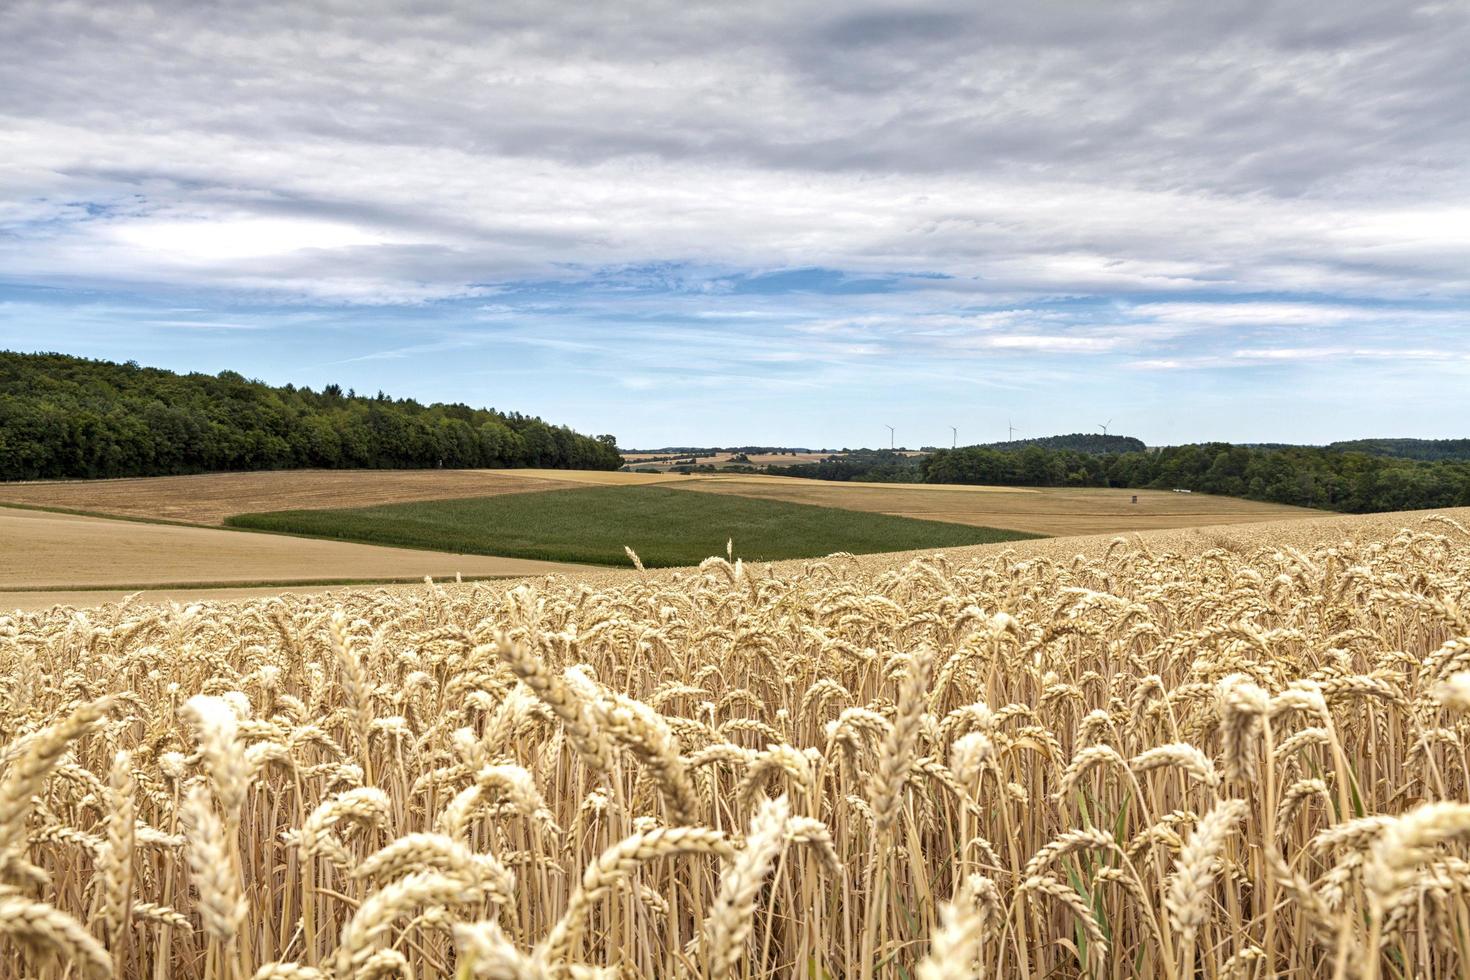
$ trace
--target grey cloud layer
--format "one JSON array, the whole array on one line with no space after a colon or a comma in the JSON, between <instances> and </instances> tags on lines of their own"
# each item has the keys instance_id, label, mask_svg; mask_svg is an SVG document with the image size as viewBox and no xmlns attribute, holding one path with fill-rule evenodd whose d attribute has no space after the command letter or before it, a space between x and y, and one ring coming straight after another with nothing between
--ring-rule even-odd
<instances>
[{"instance_id":1,"label":"grey cloud layer","mask_svg":"<svg viewBox=\"0 0 1470 980\"><path fill-rule=\"evenodd\" d=\"M1457 298L1470 291L1468 180L1470 7L1463 2L1185 3L960 5L604 3L293 4L12 2L4 8L0 46L0 261L11 280L52 281L84 269L104 280L201 285L353 301L396 302L472 294L495 282L661 260L719 269L819 265L854 270L951 273L997 293L1080 294L1205 290ZM115 231L136 222L239 221L266 216L371 229L373 242L210 261Z\"/></svg>"},{"instance_id":2,"label":"grey cloud layer","mask_svg":"<svg viewBox=\"0 0 1470 980\"><path fill-rule=\"evenodd\" d=\"M289 5L20 3L11 7L0 108L22 118L36 116L103 129L183 129L271 142L293 136L315 140L449 147L473 154L545 157L584 164L630 154L818 170L861 169L974 173L1022 167L1089 179L1101 165L1112 180L1291 193L1378 167L1460 181L1470 83L1463 66L1470 9L1462 3L1234 3L957 5L953 8L812 4L572 4Z\"/></svg>"}]
</instances>

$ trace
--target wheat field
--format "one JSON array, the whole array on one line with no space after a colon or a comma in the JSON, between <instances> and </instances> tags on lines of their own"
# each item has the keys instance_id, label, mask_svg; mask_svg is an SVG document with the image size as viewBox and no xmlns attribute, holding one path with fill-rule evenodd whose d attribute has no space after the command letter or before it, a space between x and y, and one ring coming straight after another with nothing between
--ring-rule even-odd
<instances>
[{"instance_id":1,"label":"wheat field","mask_svg":"<svg viewBox=\"0 0 1470 980\"><path fill-rule=\"evenodd\" d=\"M1448 977L1470 970L1470 767L1464 744L1470 700L1470 531L1450 517L1416 517L1405 530L1345 536L1331 521L1312 545L1286 546L1263 524L1191 553L1133 538L1069 560L1007 550L897 563L840 556L760 570L713 557L698 569L582 582L560 579L178 606L123 605L0 616L0 975L42 977L316 978L767 977L793 978Z\"/></svg>"}]
</instances>

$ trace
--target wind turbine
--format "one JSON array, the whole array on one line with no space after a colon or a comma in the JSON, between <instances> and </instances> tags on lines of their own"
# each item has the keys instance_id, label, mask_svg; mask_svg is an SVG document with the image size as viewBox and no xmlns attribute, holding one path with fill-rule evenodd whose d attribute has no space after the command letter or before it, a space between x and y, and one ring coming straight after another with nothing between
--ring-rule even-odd
<instances>
[{"instance_id":1,"label":"wind turbine","mask_svg":"<svg viewBox=\"0 0 1470 980\"><path fill-rule=\"evenodd\" d=\"M950 426L952 430L952 449L957 447L957 427L953 426Z\"/></svg>"},{"instance_id":2,"label":"wind turbine","mask_svg":"<svg viewBox=\"0 0 1470 980\"><path fill-rule=\"evenodd\" d=\"M890 425L885 425L890 431L890 449L892 450L894 447L894 427Z\"/></svg>"},{"instance_id":3,"label":"wind turbine","mask_svg":"<svg viewBox=\"0 0 1470 980\"><path fill-rule=\"evenodd\" d=\"M1109 419L1107 422L1103 423L1099 426L1102 430L1104 436L1107 436L1108 432L1108 428L1113 420Z\"/></svg>"},{"instance_id":4,"label":"wind turbine","mask_svg":"<svg viewBox=\"0 0 1470 980\"><path fill-rule=\"evenodd\" d=\"M1013 424L1008 419L1008 441L1014 441L1014 434L1016 430Z\"/></svg>"}]
</instances>

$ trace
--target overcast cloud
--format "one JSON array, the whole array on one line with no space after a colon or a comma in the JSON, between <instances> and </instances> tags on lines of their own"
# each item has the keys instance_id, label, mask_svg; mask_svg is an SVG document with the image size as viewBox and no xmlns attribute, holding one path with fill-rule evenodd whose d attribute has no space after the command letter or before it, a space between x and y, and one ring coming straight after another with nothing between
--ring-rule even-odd
<instances>
[{"instance_id":1,"label":"overcast cloud","mask_svg":"<svg viewBox=\"0 0 1470 980\"><path fill-rule=\"evenodd\" d=\"M874 444L890 422L911 445L1002 436L1009 417L1029 433L1090 429L1102 420L1148 439L1320 440L1366 435L1470 435L1470 4L1459 2L880 4L215 3L11 2L0 5L0 343L317 385L329 383L530 411L639 446L698 443Z\"/></svg>"}]
</instances>

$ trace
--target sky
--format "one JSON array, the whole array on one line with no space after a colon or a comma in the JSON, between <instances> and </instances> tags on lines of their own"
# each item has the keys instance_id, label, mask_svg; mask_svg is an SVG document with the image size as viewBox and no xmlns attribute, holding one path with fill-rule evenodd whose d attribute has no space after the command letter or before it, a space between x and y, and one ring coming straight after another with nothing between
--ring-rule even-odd
<instances>
[{"instance_id":1,"label":"sky","mask_svg":"<svg viewBox=\"0 0 1470 980\"><path fill-rule=\"evenodd\" d=\"M961 444L1099 428L1161 444L1205 440L1322 442L1360 436L1470 437L1470 1L958 3L438 2L272 2L8 0L0 4L0 349L56 351L191 371L233 370L274 384L327 385L523 412L617 438L623 447L765 444L827 447L905 445Z\"/></svg>"}]
</instances>

